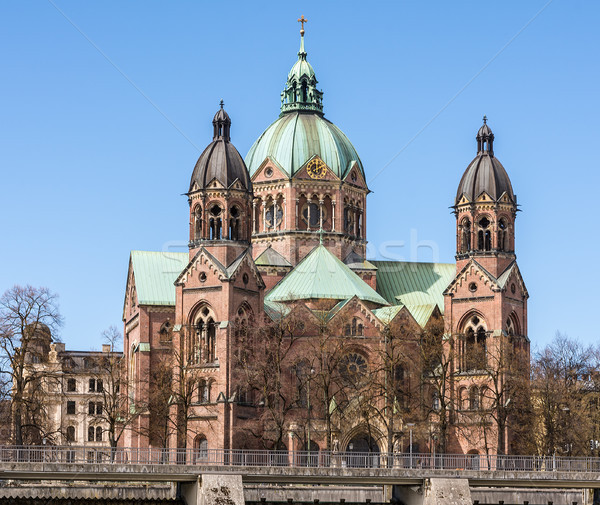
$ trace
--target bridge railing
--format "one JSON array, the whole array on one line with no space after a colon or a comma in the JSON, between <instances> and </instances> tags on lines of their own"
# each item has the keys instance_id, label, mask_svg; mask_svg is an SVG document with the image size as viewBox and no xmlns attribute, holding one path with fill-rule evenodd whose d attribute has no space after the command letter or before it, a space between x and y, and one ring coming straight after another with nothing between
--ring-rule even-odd
<instances>
[{"instance_id":1,"label":"bridge railing","mask_svg":"<svg viewBox=\"0 0 600 505\"><path fill-rule=\"evenodd\" d=\"M433 454L425 453L371 453L327 451L288 451L199 449L123 448L71 446L0 446L0 463L37 463L92 464L101 463L119 465L183 465L258 467L301 467L376 468L452 470L547 472L587 472L600 473L600 458L540 456Z\"/></svg>"}]
</instances>

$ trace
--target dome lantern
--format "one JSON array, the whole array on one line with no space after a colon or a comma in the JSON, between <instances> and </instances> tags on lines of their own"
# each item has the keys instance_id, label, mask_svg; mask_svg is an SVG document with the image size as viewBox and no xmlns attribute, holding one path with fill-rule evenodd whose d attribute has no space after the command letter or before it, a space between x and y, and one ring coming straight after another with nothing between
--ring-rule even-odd
<instances>
[{"instance_id":1,"label":"dome lantern","mask_svg":"<svg viewBox=\"0 0 600 505\"><path fill-rule=\"evenodd\" d=\"M478 153L487 154L493 157L493 146L494 136L491 130L487 124L487 117L485 114L483 117L483 123L484 123L477 133L476 140L477 138Z\"/></svg>"},{"instance_id":2,"label":"dome lantern","mask_svg":"<svg viewBox=\"0 0 600 505\"><path fill-rule=\"evenodd\" d=\"M215 115L213 119L213 127L214 131L213 136L213 141L221 139L230 142L230 133L231 121L228 115L224 109L224 103L222 99L220 102L220 108Z\"/></svg>"},{"instance_id":3,"label":"dome lantern","mask_svg":"<svg viewBox=\"0 0 600 505\"><path fill-rule=\"evenodd\" d=\"M298 53L298 60L289 72L285 87L281 94L281 112L282 114L292 111L309 111L323 114L323 103L322 105L323 92L316 89L317 81L314 70L307 60L307 55L304 45L304 24L308 21L302 16L298 21L302 23L300 49Z\"/></svg>"}]
</instances>

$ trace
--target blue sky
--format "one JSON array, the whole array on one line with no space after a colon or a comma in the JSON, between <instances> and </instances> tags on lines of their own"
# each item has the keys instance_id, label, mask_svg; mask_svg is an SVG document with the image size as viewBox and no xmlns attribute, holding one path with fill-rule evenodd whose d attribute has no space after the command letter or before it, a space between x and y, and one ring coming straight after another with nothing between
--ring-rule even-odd
<instances>
[{"instance_id":1,"label":"blue sky","mask_svg":"<svg viewBox=\"0 0 600 505\"><path fill-rule=\"evenodd\" d=\"M596 280L600 241L595 222L597 190L600 180L597 152L600 75L598 60L600 3L591 1L437 2L303 2L301 9L293 2L90 2L27 0L0 5L0 42L3 76L0 80L0 166L2 170L0 291L17 283L47 286L59 294L65 321L62 336L68 347L86 350L100 347L100 332L110 325L120 326L129 250L158 250L186 243L188 215L185 193L195 161L212 136L211 120L222 98L233 121L232 140L243 155L279 112L280 93L299 46L299 15L306 16L306 49L324 94L325 114L346 133L360 153L373 194L369 198L367 228L372 254L413 260L453 262L455 223L450 210L460 177L475 154L475 134L485 113L496 136L495 153L508 171L522 209L517 222L517 255L529 292L529 335L535 347L550 341L557 330L595 344L600 332L593 316L600 302Z\"/></svg>"}]
</instances>

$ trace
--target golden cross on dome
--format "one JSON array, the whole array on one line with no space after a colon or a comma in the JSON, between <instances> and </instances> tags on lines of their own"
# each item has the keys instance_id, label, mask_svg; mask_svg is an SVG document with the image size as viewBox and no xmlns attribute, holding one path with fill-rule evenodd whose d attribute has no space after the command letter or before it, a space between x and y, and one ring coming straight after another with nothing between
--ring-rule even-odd
<instances>
[{"instance_id":1,"label":"golden cross on dome","mask_svg":"<svg viewBox=\"0 0 600 505\"><path fill-rule=\"evenodd\" d=\"M303 14L298 20L301 24L301 32L300 30L301 35L304 35L304 23L308 22L308 20L304 18Z\"/></svg>"}]
</instances>

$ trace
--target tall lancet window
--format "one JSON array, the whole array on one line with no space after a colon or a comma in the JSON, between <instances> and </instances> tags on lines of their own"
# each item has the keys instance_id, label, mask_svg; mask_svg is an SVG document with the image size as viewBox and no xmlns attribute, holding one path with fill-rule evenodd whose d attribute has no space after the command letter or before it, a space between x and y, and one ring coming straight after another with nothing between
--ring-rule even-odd
<instances>
[{"instance_id":1,"label":"tall lancet window","mask_svg":"<svg viewBox=\"0 0 600 505\"><path fill-rule=\"evenodd\" d=\"M202 237L202 212L201 207L197 206L194 213L194 239L199 241Z\"/></svg>"},{"instance_id":2,"label":"tall lancet window","mask_svg":"<svg viewBox=\"0 0 600 505\"><path fill-rule=\"evenodd\" d=\"M460 251L463 253L469 252L471 249L471 224L469 219L463 219L461 226L461 238Z\"/></svg>"}]
</instances>

